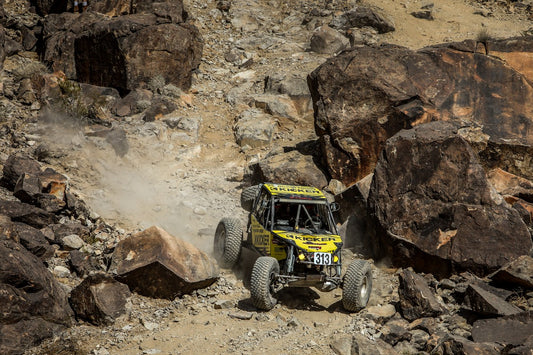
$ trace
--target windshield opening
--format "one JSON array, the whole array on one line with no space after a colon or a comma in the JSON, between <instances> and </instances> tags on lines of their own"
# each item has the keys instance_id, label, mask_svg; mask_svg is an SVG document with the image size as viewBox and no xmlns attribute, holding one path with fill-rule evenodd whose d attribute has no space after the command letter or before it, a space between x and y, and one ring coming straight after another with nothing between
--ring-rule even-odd
<instances>
[{"instance_id":1,"label":"windshield opening","mask_svg":"<svg viewBox=\"0 0 533 355\"><path fill-rule=\"evenodd\" d=\"M283 199L275 201L274 210L274 230L292 231L307 234L333 234L335 230L333 223L328 210L327 204L321 200L320 204L316 201L296 200L294 201Z\"/></svg>"}]
</instances>

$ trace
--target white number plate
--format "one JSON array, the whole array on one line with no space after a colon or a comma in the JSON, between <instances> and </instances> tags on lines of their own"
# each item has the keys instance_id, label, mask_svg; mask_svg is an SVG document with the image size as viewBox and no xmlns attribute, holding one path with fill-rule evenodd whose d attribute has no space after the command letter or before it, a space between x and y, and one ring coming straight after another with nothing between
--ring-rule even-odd
<instances>
[{"instance_id":1,"label":"white number plate","mask_svg":"<svg viewBox=\"0 0 533 355\"><path fill-rule=\"evenodd\" d=\"M314 253L314 264L319 265L331 265L332 263L332 254L330 253L322 253L316 252L318 253Z\"/></svg>"}]
</instances>

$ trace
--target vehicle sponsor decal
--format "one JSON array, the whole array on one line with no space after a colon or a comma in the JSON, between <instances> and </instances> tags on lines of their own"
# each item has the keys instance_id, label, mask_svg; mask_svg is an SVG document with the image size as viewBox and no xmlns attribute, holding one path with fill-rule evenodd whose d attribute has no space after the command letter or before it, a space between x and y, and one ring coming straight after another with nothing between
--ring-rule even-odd
<instances>
[{"instance_id":1,"label":"vehicle sponsor decal","mask_svg":"<svg viewBox=\"0 0 533 355\"><path fill-rule=\"evenodd\" d=\"M265 186L274 196L279 194L284 195L300 195L316 197L325 198L322 192L318 189L314 187L302 186L291 185L269 184L265 184Z\"/></svg>"},{"instance_id":2,"label":"vehicle sponsor decal","mask_svg":"<svg viewBox=\"0 0 533 355\"><path fill-rule=\"evenodd\" d=\"M269 231L265 230L262 226L252 214L251 219L251 224L252 242L255 247L260 251L267 255L270 255L270 245L271 235Z\"/></svg>"},{"instance_id":3,"label":"vehicle sponsor decal","mask_svg":"<svg viewBox=\"0 0 533 355\"><path fill-rule=\"evenodd\" d=\"M278 235L284 238L290 239L298 241L311 242L326 242L335 241L339 242L341 241L341 237L336 235L308 235L292 233L284 233L280 231L275 231Z\"/></svg>"}]
</instances>

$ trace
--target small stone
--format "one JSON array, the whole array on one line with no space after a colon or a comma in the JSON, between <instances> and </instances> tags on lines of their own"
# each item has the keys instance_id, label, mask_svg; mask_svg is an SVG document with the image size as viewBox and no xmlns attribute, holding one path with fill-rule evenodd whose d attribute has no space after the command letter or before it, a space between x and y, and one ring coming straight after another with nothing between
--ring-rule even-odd
<instances>
[{"instance_id":1,"label":"small stone","mask_svg":"<svg viewBox=\"0 0 533 355\"><path fill-rule=\"evenodd\" d=\"M143 349L143 354L157 354L161 353L161 350L157 349L145 349L144 351Z\"/></svg>"},{"instance_id":2,"label":"small stone","mask_svg":"<svg viewBox=\"0 0 533 355\"><path fill-rule=\"evenodd\" d=\"M233 301L225 300L219 300L215 302L214 307L216 309L227 309L235 307Z\"/></svg>"},{"instance_id":3,"label":"small stone","mask_svg":"<svg viewBox=\"0 0 533 355\"><path fill-rule=\"evenodd\" d=\"M57 277L62 278L68 278L70 275L70 270L64 266L58 265L59 266L55 266L53 270L53 274Z\"/></svg>"},{"instance_id":4,"label":"small stone","mask_svg":"<svg viewBox=\"0 0 533 355\"><path fill-rule=\"evenodd\" d=\"M152 322L141 319L141 323L147 330L152 331L158 328L160 326L156 323Z\"/></svg>"},{"instance_id":5,"label":"small stone","mask_svg":"<svg viewBox=\"0 0 533 355\"><path fill-rule=\"evenodd\" d=\"M287 322L287 326L290 327L296 328L297 327L301 327L302 325L300 321L297 318L293 317Z\"/></svg>"},{"instance_id":6,"label":"small stone","mask_svg":"<svg viewBox=\"0 0 533 355\"><path fill-rule=\"evenodd\" d=\"M201 207L195 207L193 211L194 213L194 214L202 216L206 214L207 212L205 208Z\"/></svg>"},{"instance_id":7,"label":"small stone","mask_svg":"<svg viewBox=\"0 0 533 355\"><path fill-rule=\"evenodd\" d=\"M66 236L61 239L63 248L66 250L77 250L83 247L85 243L84 242L79 236L75 234L71 234Z\"/></svg>"},{"instance_id":8,"label":"small stone","mask_svg":"<svg viewBox=\"0 0 533 355\"><path fill-rule=\"evenodd\" d=\"M233 312L228 314L229 317L242 320L249 320L252 318L253 314L252 312L248 312L242 311L244 312Z\"/></svg>"},{"instance_id":9,"label":"small stone","mask_svg":"<svg viewBox=\"0 0 533 355\"><path fill-rule=\"evenodd\" d=\"M365 317L373 320L377 322L385 322L394 316L396 312L395 306L391 304L389 304L382 306L372 306L367 308L366 311Z\"/></svg>"}]
</instances>

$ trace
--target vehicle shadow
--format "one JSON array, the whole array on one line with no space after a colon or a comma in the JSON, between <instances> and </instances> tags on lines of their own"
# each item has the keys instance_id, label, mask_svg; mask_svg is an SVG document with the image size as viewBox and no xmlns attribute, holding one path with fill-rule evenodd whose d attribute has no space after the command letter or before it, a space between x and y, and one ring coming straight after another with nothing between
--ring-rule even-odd
<instances>
[{"instance_id":1,"label":"vehicle shadow","mask_svg":"<svg viewBox=\"0 0 533 355\"><path fill-rule=\"evenodd\" d=\"M285 288L276 293L274 296L278 301L279 304L289 309L315 311L326 311L331 313L336 312L345 312L340 300L333 303L328 306L325 306L317 302L321 297L319 293L312 288L306 287L294 287L292 288ZM255 261L261 255L247 248L242 248L241 255L239 262L233 269L237 277L242 280L245 287L250 290L250 282L251 274ZM256 311L263 312L254 306L250 298L246 298L238 301L238 308L245 311Z\"/></svg>"}]
</instances>

